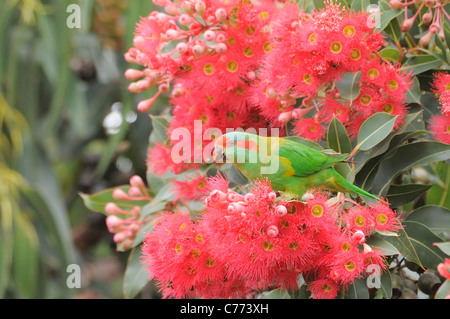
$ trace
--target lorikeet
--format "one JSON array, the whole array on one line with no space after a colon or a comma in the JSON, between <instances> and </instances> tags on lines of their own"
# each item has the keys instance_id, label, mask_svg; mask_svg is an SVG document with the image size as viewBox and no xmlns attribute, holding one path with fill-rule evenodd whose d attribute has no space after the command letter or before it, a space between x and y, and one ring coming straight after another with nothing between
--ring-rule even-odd
<instances>
[{"instance_id":1,"label":"lorikeet","mask_svg":"<svg viewBox=\"0 0 450 319\"><path fill-rule=\"evenodd\" d=\"M379 200L379 198L356 186L348 181L332 167L336 164L348 160L348 154L335 154L322 152L288 139L275 137L265 137L244 132L231 132L223 135L215 141L214 156L216 161L225 160L232 163L250 180L265 177L269 179L274 190L284 192L284 196L301 196L310 189L316 188L346 193L353 193Z\"/></svg>"}]
</instances>

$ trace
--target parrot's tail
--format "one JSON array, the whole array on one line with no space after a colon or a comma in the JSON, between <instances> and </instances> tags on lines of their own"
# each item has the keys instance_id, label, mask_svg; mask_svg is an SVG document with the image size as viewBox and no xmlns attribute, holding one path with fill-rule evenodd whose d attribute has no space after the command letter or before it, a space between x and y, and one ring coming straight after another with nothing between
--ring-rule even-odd
<instances>
[{"instance_id":1,"label":"parrot's tail","mask_svg":"<svg viewBox=\"0 0 450 319\"><path fill-rule=\"evenodd\" d=\"M337 180L337 184L349 192L357 194L361 196L363 196L378 200L382 200L379 197L372 194L366 191L351 183L336 171L335 172L334 176Z\"/></svg>"}]
</instances>

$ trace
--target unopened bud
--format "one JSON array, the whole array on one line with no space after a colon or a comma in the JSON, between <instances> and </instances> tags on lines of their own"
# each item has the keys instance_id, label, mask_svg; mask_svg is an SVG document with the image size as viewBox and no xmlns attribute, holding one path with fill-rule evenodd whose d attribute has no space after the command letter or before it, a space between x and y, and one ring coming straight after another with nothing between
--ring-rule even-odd
<instances>
[{"instance_id":1,"label":"unopened bud","mask_svg":"<svg viewBox=\"0 0 450 319\"><path fill-rule=\"evenodd\" d=\"M193 46L192 50L195 55L201 55L204 51L204 47L201 45L198 44Z\"/></svg>"},{"instance_id":2,"label":"unopened bud","mask_svg":"<svg viewBox=\"0 0 450 319\"><path fill-rule=\"evenodd\" d=\"M303 202L314 199L314 194L311 192L307 192L303 194L301 198Z\"/></svg>"},{"instance_id":3,"label":"unopened bud","mask_svg":"<svg viewBox=\"0 0 450 319\"><path fill-rule=\"evenodd\" d=\"M140 70L132 69L127 69L124 74L127 79L131 81L135 81L144 76L144 72Z\"/></svg>"},{"instance_id":4,"label":"unopened bud","mask_svg":"<svg viewBox=\"0 0 450 319\"><path fill-rule=\"evenodd\" d=\"M227 17L227 13L225 9L224 8L220 8L215 11L215 15L216 19L220 22L225 20Z\"/></svg>"},{"instance_id":5,"label":"unopened bud","mask_svg":"<svg viewBox=\"0 0 450 319\"><path fill-rule=\"evenodd\" d=\"M130 179L130 185L133 187L141 188L145 188L145 185L141 177L137 175L133 175Z\"/></svg>"},{"instance_id":6,"label":"unopened bud","mask_svg":"<svg viewBox=\"0 0 450 319\"><path fill-rule=\"evenodd\" d=\"M200 16L203 16L204 12L205 12L206 6L204 2L200 1L195 4L195 9Z\"/></svg>"},{"instance_id":7,"label":"unopened bud","mask_svg":"<svg viewBox=\"0 0 450 319\"><path fill-rule=\"evenodd\" d=\"M400 27L400 28L402 32L406 32L410 30L413 25L414 21L414 17L410 18L409 18L405 20L404 20Z\"/></svg>"},{"instance_id":8,"label":"unopened bud","mask_svg":"<svg viewBox=\"0 0 450 319\"><path fill-rule=\"evenodd\" d=\"M178 22L182 25L186 26L192 23L192 17L187 14L183 13L185 14L181 14L178 19Z\"/></svg>"},{"instance_id":9,"label":"unopened bud","mask_svg":"<svg viewBox=\"0 0 450 319\"><path fill-rule=\"evenodd\" d=\"M242 196L242 195L235 192L229 192L227 197L228 201L234 202L238 202L239 201L244 200L244 196Z\"/></svg>"},{"instance_id":10,"label":"unopened bud","mask_svg":"<svg viewBox=\"0 0 450 319\"><path fill-rule=\"evenodd\" d=\"M244 200L248 203L250 203L254 201L255 199L255 195L253 193L249 193L244 196Z\"/></svg>"},{"instance_id":11,"label":"unopened bud","mask_svg":"<svg viewBox=\"0 0 450 319\"><path fill-rule=\"evenodd\" d=\"M188 49L188 45L186 43L182 42L181 42L176 45L176 50L181 54L182 54L186 53Z\"/></svg>"},{"instance_id":12,"label":"unopened bud","mask_svg":"<svg viewBox=\"0 0 450 319\"><path fill-rule=\"evenodd\" d=\"M108 214L114 215L115 214L120 214L122 211L116 204L112 202L108 202L105 206L105 212Z\"/></svg>"},{"instance_id":13,"label":"unopened bud","mask_svg":"<svg viewBox=\"0 0 450 319\"><path fill-rule=\"evenodd\" d=\"M275 200L277 196L275 192L271 191L273 192L271 192L267 195L267 199L270 201L274 201Z\"/></svg>"},{"instance_id":14,"label":"unopened bud","mask_svg":"<svg viewBox=\"0 0 450 319\"><path fill-rule=\"evenodd\" d=\"M276 237L279 233L278 227L274 225L270 226L269 226L267 230L267 235L271 237Z\"/></svg>"},{"instance_id":15,"label":"unopened bud","mask_svg":"<svg viewBox=\"0 0 450 319\"><path fill-rule=\"evenodd\" d=\"M119 230L121 225L123 224L122 219L114 215L110 215L106 217L106 224L109 232L114 233L115 233Z\"/></svg>"},{"instance_id":16,"label":"unopened bud","mask_svg":"<svg viewBox=\"0 0 450 319\"><path fill-rule=\"evenodd\" d=\"M215 202L222 202L226 200L227 198L227 194L218 190L213 190L211 194L210 195L212 201Z\"/></svg>"},{"instance_id":17,"label":"unopened bud","mask_svg":"<svg viewBox=\"0 0 450 319\"><path fill-rule=\"evenodd\" d=\"M132 197L138 197L142 196L142 193L140 189L136 187L132 187L128 190L128 194Z\"/></svg>"},{"instance_id":18,"label":"unopened bud","mask_svg":"<svg viewBox=\"0 0 450 319\"><path fill-rule=\"evenodd\" d=\"M422 16L422 21L427 24L431 22L432 20L432 18L433 16L431 11L430 11L426 13Z\"/></svg>"},{"instance_id":19,"label":"unopened bud","mask_svg":"<svg viewBox=\"0 0 450 319\"><path fill-rule=\"evenodd\" d=\"M112 196L114 199L122 201L124 200L128 200L129 198L128 194L123 191L123 190L118 188L113 191Z\"/></svg>"},{"instance_id":20,"label":"unopened bud","mask_svg":"<svg viewBox=\"0 0 450 319\"><path fill-rule=\"evenodd\" d=\"M223 43L218 43L215 48L215 51L220 54L226 52L227 48L227 46Z\"/></svg>"},{"instance_id":21,"label":"unopened bud","mask_svg":"<svg viewBox=\"0 0 450 319\"><path fill-rule=\"evenodd\" d=\"M228 212L231 213L236 213L243 212L245 210L244 206L241 205L237 203L233 202L234 203L230 203L228 207Z\"/></svg>"},{"instance_id":22,"label":"unopened bud","mask_svg":"<svg viewBox=\"0 0 450 319\"><path fill-rule=\"evenodd\" d=\"M291 111L287 111L289 112L284 112L280 114L278 118L279 122L284 123L290 122L289 121L292 119L293 115L292 117L293 112Z\"/></svg>"},{"instance_id":23,"label":"unopened bud","mask_svg":"<svg viewBox=\"0 0 450 319\"><path fill-rule=\"evenodd\" d=\"M287 208L283 205L278 205L275 210L275 213L280 217L282 217L286 215L287 213Z\"/></svg>"},{"instance_id":24,"label":"unopened bud","mask_svg":"<svg viewBox=\"0 0 450 319\"><path fill-rule=\"evenodd\" d=\"M216 36L214 31L210 30L208 30L204 32L204 39L207 41L214 41Z\"/></svg>"}]
</instances>

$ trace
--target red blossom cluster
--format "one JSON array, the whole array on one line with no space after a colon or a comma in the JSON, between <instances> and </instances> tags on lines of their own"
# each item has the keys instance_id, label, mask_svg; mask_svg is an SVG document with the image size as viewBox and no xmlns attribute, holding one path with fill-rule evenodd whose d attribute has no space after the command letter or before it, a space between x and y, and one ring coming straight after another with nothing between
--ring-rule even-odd
<instances>
[{"instance_id":1,"label":"red blossom cluster","mask_svg":"<svg viewBox=\"0 0 450 319\"><path fill-rule=\"evenodd\" d=\"M436 74L432 83L433 91L439 97L439 101L441 105L441 114L432 116L430 120L430 129L436 139L444 143L450 143L450 73L443 72Z\"/></svg>"},{"instance_id":2,"label":"red blossom cluster","mask_svg":"<svg viewBox=\"0 0 450 319\"><path fill-rule=\"evenodd\" d=\"M181 127L193 132L191 146L203 148L228 129L273 127L284 128L290 120L294 126L293 133L315 141L324 137L324 128L335 116L345 125L352 136L356 135L362 122L377 111L398 115L397 125L401 124L405 111L405 93L411 82L410 76L401 71L400 66L382 60L378 52L384 43L382 34L375 30L368 13L354 13L328 1L325 9L308 14L299 9L296 3L269 0L253 1L229 0L188 0L182 1L154 0L155 4L164 6L165 12L155 11L138 23L133 47L124 55L128 62L141 65L143 69L128 69L125 74L131 82L129 91L139 93L158 86L156 95L139 103L137 109L146 113L161 94L169 94L172 108L168 134ZM161 174L170 171L178 173L200 166L197 160L174 162L173 141L166 144L159 144L149 151L149 170ZM360 71L360 94L352 101L339 95L336 85L344 74ZM200 132L194 132L195 120L203 125ZM194 142L195 133L202 137L201 142ZM213 127L216 131L205 135Z\"/></svg>"},{"instance_id":3,"label":"red blossom cluster","mask_svg":"<svg viewBox=\"0 0 450 319\"><path fill-rule=\"evenodd\" d=\"M280 288L285 289L296 289L301 274L314 298L333 298L356 278L366 275L367 266L379 267L380 272L386 268L382 253L366 244L365 240L374 230L395 231L399 228L398 218L385 202L379 202L375 205L363 206L342 197L332 197L329 193L314 191L307 193L301 201L284 202L278 199L269 182L265 180L256 181L247 192L239 193L230 189L228 181L219 175L208 181L209 196L205 200L206 208L200 217L193 222L188 215L173 213L164 214L155 224L153 231L147 234L143 247L143 260L151 276L161 288L164 297L187 298L195 297L212 298L236 298L251 297L263 290Z\"/></svg>"}]
</instances>

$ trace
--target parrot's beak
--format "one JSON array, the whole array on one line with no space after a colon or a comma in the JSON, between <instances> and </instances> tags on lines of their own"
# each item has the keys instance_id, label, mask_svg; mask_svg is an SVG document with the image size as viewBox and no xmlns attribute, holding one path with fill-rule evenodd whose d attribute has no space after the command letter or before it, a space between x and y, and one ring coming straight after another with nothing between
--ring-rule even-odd
<instances>
[{"instance_id":1,"label":"parrot's beak","mask_svg":"<svg viewBox=\"0 0 450 319\"><path fill-rule=\"evenodd\" d=\"M220 163L224 162L225 158L225 156L223 148L219 146L215 146L214 148L213 155L214 161Z\"/></svg>"}]
</instances>

